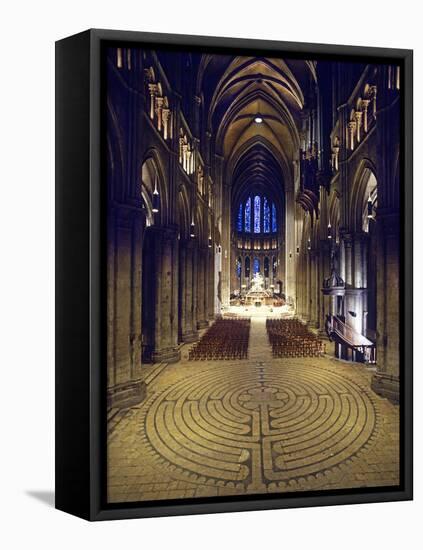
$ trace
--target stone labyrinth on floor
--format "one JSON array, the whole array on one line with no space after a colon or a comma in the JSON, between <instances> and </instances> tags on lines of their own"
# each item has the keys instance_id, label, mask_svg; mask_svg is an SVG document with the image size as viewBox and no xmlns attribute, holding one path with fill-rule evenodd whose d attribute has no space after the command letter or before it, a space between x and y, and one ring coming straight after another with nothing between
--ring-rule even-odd
<instances>
[{"instance_id":1,"label":"stone labyrinth on floor","mask_svg":"<svg viewBox=\"0 0 423 550\"><path fill-rule=\"evenodd\" d=\"M164 390L154 394L143 404L143 430L146 441L161 463L165 462L168 469L193 483L232 487L249 492L265 491L268 485L324 472L358 455L371 438L377 423L375 406L368 393L356 383L330 370L311 365L299 367L293 363L284 367L257 363L256 367L225 363L183 379Z\"/></svg>"}]
</instances>

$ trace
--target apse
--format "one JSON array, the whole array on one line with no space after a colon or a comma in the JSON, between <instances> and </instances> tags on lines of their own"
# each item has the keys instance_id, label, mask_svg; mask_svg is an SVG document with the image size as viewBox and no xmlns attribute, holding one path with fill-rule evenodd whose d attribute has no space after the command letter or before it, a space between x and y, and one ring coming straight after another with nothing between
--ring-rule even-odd
<instances>
[{"instance_id":1,"label":"apse","mask_svg":"<svg viewBox=\"0 0 423 550\"><path fill-rule=\"evenodd\" d=\"M237 263L240 258L241 265L253 265L252 274L245 268L241 276L231 277L231 295L242 293L242 288L249 288L252 279L258 272L263 275L265 288L277 288L277 292L284 287L285 273L285 209L286 205L284 189L283 174L279 163L271 151L262 143L256 142L251 145L240 158L235 166L231 181L231 200L232 238L231 245L233 269L237 272ZM269 269L270 264L275 267Z\"/></svg>"}]
</instances>

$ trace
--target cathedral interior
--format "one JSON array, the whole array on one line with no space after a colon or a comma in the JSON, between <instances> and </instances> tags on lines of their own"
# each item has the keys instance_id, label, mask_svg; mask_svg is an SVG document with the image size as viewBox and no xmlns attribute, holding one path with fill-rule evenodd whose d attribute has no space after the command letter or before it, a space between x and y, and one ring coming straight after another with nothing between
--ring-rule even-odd
<instances>
[{"instance_id":1,"label":"cathedral interior","mask_svg":"<svg viewBox=\"0 0 423 550\"><path fill-rule=\"evenodd\" d=\"M109 46L106 53L107 281L108 501L115 502L272 493L399 485L399 434L400 124L400 72L397 66L352 60L287 58Z\"/></svg>"}]
</instances>

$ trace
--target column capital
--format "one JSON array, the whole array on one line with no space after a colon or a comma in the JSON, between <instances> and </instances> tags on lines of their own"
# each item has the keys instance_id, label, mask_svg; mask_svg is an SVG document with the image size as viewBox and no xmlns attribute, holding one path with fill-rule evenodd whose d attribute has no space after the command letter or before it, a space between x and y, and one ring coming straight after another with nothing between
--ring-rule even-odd
<instances>
[{"instance_id":1,"label":"column capital","mask_svg":"<svg viewBox=\"0 0 423 550\"><path fill-rule=\"evenodd\" d=\"M148 227L149 232L153 233L158 236L162 236L168 239L176 239L178 235L179 231L179 227L175 224L164 225L166 226L158 225L152 225Z\"/></svg>"},{"instance_id":2,"label":"column capital","mask_svg":"<svg viewBox=\"0 0 423 550\"><path fill-rule=\"evenodd\" d=\"M352 245L353 238L351 233L344 233L341 237L344 243L345 247L350 248Z\"/></svg>"},{"instance_id":3,"label":"column capital","mask_svg":"<svg viewBox=\"0 0 423 550\"><path fill-rule=\"evenodd\" d=\"M182 243L185 249L193 250L197 248L197 242L195 238L186 238L182 240Z\"/></svg>"},{"instance_id":4,"label":"column capital","mask_svg":"<svg viewBox=\"0 0 423 550\"><path fill-rule=\"evenodd\" d=\"M135 204L115 204L110 207L111 214L114 218L118 226L125 227L130 227L136 219L142 224L145 220L145 213L142 208L141 203Z\"/></svg>"},{"instance_id":5,"label":"column capital","mask_svg":"<svg viewBox=\"0 0 423 550\"><path fill-rule=\"evenodd\" d=\"M383 208L379 208L377 212L376 222L382 226L383 232L387 235L398 235L398 228L400 224L400 213L397 209Z\"/></svg>"},{"instance_id":6,"label":"column capital","mask_svg":"<svg viewBox=\"0 0 423 550\"><path fill-rule=\"evenodd\" d=\"M367 232L363 231L358 231L354 233L353 236L354 241L360 242L364 242L367 241L369 236Z\"/></svg>"},{"instance_id":7,"label":"column capital","mask_svg":"<svg viewBox=\"0 0 423 550\"><path fill-rule=\"evenodd\" d=\"M321 251L325 252L329 252L331 247L331 243L332 242L328 241L327 237L323 238L320 238L319 243L319 247ZM333 238L332 239L333 241Z\"/></svg>"}]
</instances>

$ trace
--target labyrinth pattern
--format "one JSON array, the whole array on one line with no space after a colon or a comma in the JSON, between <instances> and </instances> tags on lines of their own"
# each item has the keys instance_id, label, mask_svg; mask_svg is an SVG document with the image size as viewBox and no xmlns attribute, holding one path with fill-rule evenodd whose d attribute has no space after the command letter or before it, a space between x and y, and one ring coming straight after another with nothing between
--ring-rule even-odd
<instances>
[{"instance_id":1,"label":"labyrinth pattern","mask_svg":"<svg viewBox=\"0 0 423 550\"><path fill-rule=\"evenodd\" d=\"M241 484L249 492L262 492L270 482L285 481L327 470L357 454L370 439L376 427L376 411L368 393L356 384L332 372L311 367L299 369L294 366L266 368L261 365L249 370L233 363L228 380L228 367L219 366L183 380L153 397L147 405L145 420L145 430L149 443L159 457L164 458L171 468L176 468L194 482Z\"/></svg>"},{"instance_id":2,"label":"labyrinth pattern","mask_svg":"<svg viewBox=\"0 0 423 550\"><path fill-rule=\"evenodd\" d=\"M108 460L108 498L110 502L123 502L246 494L275 493L360 487L393 486L399 484L399 409L369 390L370 375L362 366L340 363L329 358L272 359L268 350L257 341L252 352L253 357L245 361L225 361L183 362L158 368L156 377L150 379L147 399L135 408L109 411Z\"/></svg>"}]
</instances>

